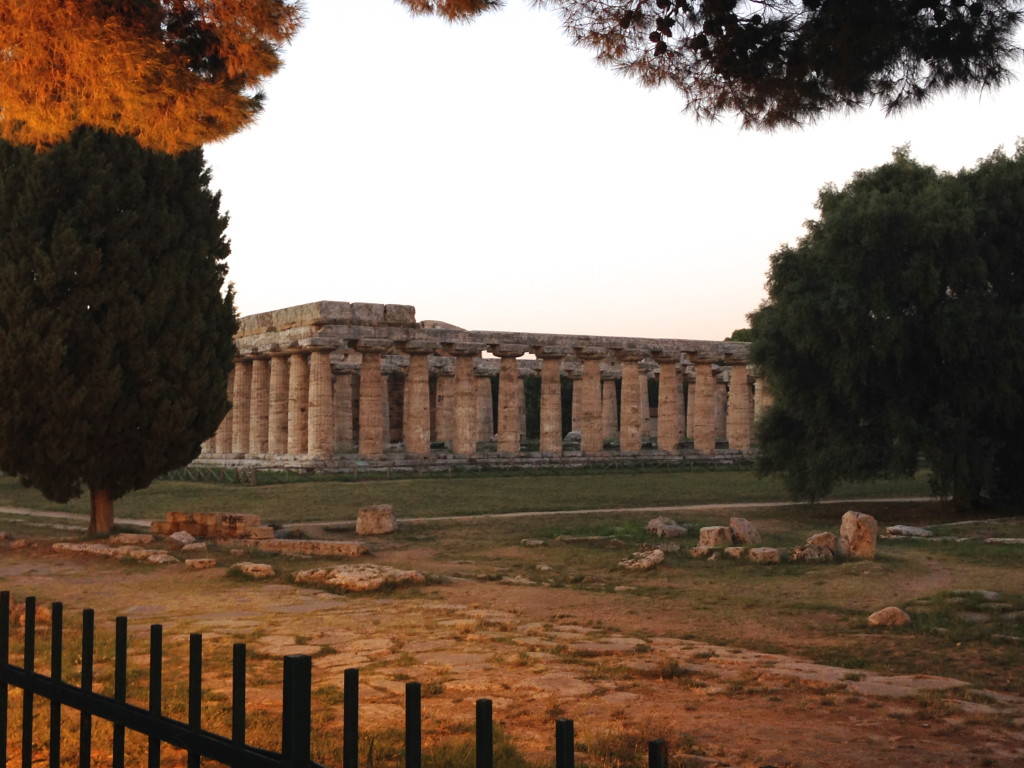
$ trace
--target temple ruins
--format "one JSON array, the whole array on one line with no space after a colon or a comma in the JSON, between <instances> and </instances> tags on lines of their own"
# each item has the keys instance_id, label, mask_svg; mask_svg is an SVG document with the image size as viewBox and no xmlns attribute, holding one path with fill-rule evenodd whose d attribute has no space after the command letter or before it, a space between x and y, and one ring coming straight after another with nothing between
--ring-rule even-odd
<instances>
[{"instance_id":1,"label":"temple ruins","mask_svg":"<svg viewBox=\"0 0 1024 768\"><path fill-rule=\"evenodd\" d=\"M440 321L417 321L413 306L324 301L243 317L235 340L238 355L228 383L232 407L214 437L206 442L195 465L334 471L362 468L414 468L428 471L454 466L541 466L546 464L633 463L646 460L670 463L736 462L751 455L753 423L768 397L749 363L747 343L464 330Z\"/></svg>"}]
</instances>

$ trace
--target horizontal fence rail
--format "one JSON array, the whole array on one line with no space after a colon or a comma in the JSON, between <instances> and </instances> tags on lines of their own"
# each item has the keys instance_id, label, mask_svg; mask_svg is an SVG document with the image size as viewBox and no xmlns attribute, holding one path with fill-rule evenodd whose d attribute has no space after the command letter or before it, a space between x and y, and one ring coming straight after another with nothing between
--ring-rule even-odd
<instances>
[{"instance_id":1,"label":"horizontal fence rail","mask_svg":"<svg viewBox=\"0 0 1024 768\"><path fill-rule=\"evenodd\" d=\"M326 768L311 759L312 660L308 655L284 656L281 707L281 749L277 752L256 747L246 742L246 651L244 643L233 644L232 656L230 736L222 736L202 728L202 635L189 635L187 718L182 722L163 715L163 625L151 624L148 654L148 706L144 708L128 703L128 620L122 616L115 619L113 697L94 692L95 616L90 608L82 612L79 685L63 680L64 609L60 601L51 604L50 675L36 672L36 598L24 598L23 665L11 663L11 594L0 591L0 766L9 766L9 688L21 689L21 768L29 768L39 760L34 758L33 732L36 696L49 703L47 755L49 768L59 768L63 756L62 709L69 708L79 712L78 767L90 768L93 758L93 718L112 724L111 752L113 768L125 768L125 731L131 731L147 737L147 768L160 768L163 744L185 750L188 768L198 768L203 757L236 768ZM359 670L345 669L343 675L342 768L359 768ZM422 715L421 684L407 681L405 688L404 767L422 768ZM476 700L475 768L494 768L494 729L492 700ZM562 718L555 721L555 768L575 768L574 721ZM663 740L648 742L648 768L668 768L668 747Z\"/></svg>"}]
</instances>

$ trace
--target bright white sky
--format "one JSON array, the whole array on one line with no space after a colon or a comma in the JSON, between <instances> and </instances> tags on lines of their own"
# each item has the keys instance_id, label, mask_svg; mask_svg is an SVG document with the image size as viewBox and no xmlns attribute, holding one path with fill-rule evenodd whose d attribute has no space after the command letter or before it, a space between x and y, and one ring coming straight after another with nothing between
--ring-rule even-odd
<instances>
[{"instance_id":1,"label":"bright white sky","mask_svg":"<svg viewBox=\"0 0 1024 768\"><path fill-rule=\"evenodd\" d=\"M682 111L681 97L672 90L649 91L594 63L588 50L572 47L553 14L530 8L521 0L467 25L452 26L433 18L411 16L393 0L307 0L308 21L287 52L285 68L267 85L267 109L255 127L206 150L230 223L230 271L241 315L320 300L412 304L419 319L443 320L468 329L679 338L721 339L746 323L745 316L762 301L769 255L800 235L821 186L888 161L894 147L909 143L916 159L949 170L971 165L1001 145L1010 152L1023 126L1024 83L1018 82L990 96L952 96L898 118L885 118L877 111L833 118L801 131L766 134L740 130L732 120L704 126Z\"/></svg>"}]
</instances>

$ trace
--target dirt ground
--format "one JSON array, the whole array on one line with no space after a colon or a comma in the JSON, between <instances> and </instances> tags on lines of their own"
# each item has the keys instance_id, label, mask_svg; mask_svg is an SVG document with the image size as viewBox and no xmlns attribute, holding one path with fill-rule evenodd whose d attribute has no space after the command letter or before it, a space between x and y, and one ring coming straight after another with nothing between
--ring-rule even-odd
<instances>
[{"instance_id":1,"label":"dirt ground","mask_svg":"<svg viewBox=\"0 0 1024 768\"><path fill-rule=\"evenodd\" d=\"M339 689L344 668L361 668L361 727L366 730L402 727L404 686L409 679L423 683L425 735L467 732L477 698L492 699L495 717L516 747L540 765L553 760L554 719L567 716L575 721L579 765L622 765L630 750L642 752L646 739L668 739L672 766L830 766L834 768L1024 766L1024 699L992 691L970 690L964 682L936 675L894 676L811 663L803 658L713 645L702 641L702 619L664 593L636 593L630 588L593 591L550 587L526 578L469 578L459 574L488 560L486 552L474 564L449 560L438 546L412 538L403 544L380 547L372 561L448 575L427 586L372 595L340 595L280 582L266 583L227 578L225 567L188 571L182 565L150 566L51 551L49 543L0 544L0 585L20 600L31 593L42 601L61 600L69 616L87 606L96 610L97 626L111 632L115 615L129 616L134 653L144 653L149 623L164 624L168 656L183 652L183 639L191 632L202 632L210 687L230 671L230 643L242 640L268 670L253 674L249 699L254 710L280 707L278 658L295 652L314 655L314 702L328 731L341 728ZM772 607L742 618L735 636L759 640ZM949 579L938 570L923 576L941 585ZM812 634L798 624L791 629L795 639Z\"/></svg>"}]
</instances>

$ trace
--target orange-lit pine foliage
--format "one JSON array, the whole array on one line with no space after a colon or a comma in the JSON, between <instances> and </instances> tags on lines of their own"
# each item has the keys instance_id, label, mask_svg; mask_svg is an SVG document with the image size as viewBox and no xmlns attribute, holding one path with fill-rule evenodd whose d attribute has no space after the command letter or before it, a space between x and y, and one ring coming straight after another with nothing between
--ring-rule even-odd
<instances>
[{"instance_id":1,"label":"orange-lit pine foliage","mask_svg":"<svg viewBox=\"0 0 1024 768\"><path fill-rule=\"evenodd\" d=\"M281 67L280 47L294 35L301 20L301 6L289 0L0 0L0 139L43 147L65 140L76 127L85 125L133 137L148 149L174 153L226 137L250 125L261 107L260 83Z\"/></svg>"}]
</instances>

